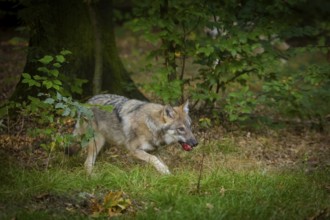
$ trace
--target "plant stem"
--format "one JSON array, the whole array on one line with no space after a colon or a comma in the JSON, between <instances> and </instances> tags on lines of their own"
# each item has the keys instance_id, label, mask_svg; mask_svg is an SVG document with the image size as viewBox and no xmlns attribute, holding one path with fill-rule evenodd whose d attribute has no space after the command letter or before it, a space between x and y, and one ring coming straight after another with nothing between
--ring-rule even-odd
<instances>
[{"instance_id":1,"label":"plant stem","mask_svg":"<svg viewBox=\"0 0 330 220\"><path fill-rule=\"evenodd\" d=\"M205 156L205 154L203 151L202 158L200 165L199 174L197 186L197 191L199 195L200 192L202 175L203 171L203 164Z\"/></svg>"}]
</instances>

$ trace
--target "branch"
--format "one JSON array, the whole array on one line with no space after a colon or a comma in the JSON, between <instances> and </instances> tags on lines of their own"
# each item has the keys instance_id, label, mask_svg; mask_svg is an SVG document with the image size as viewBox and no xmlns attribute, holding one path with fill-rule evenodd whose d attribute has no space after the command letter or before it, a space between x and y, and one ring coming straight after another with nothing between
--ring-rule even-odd
<instances>
[{"instance_id":1,"label":"branch","mask_svg":"<svg viewBox=\"0 0 330 220\"><path fill-rule=\"evenodd\" d=\"M234 76L225 82L222 82L221 85L223 86L229 83L234 81L241 76L247 73L248 73L252 72L256 70L255 68L252 69L239 72L236 73L235 76Z\"/></svg>"}]
</instances>

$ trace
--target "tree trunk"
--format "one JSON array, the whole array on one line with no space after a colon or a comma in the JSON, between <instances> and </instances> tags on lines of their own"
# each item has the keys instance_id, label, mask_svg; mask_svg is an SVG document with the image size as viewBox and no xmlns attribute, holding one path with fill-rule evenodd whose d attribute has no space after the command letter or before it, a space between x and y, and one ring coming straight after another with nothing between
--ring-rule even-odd
<instances>
[{"instance_id":1,"label":"tree trunk","mask_svg":"<svg viewBox=\"0 0 330 220\"><path fill-rule=\"evenodd\" d=\"M61 68L60 72L73 80L76 78L88 79L88 83L83 86L83 92L82 96L89 96L96 93L105 92L123 95L132 98L146 99L142 93L137 89L123 65L119 57L115 41L113 18L112 1L106 0L91 1L73 0L59 0L55 1L49 0L45 1L35 1L26 7L23 18L31 30L30 42L27 62L24 71L32 75L36 74L37 63L32 61L38 59L46 55L51 55L58 54L61 50L65 49L72 52L70 63ZM30 90L27 93L27 86L19 81L12 99L18 99L25 100L28 95L36 95L36 91Z\"/></svg>"},{"instance_id":2,"label":"tree trunk","mask_svg":"<svg viewBox=\"0 0 330 220\"><path fill-rule=\"evenodd\" d=\"M164 47L164 56L165 60L164 64L165 66L170 68L170 71L168 75L168 81L170 82L175 80L179 77L177 77L176 67L177 67L175 55L175 45L173 41L165 38L162 39L162 43ZM160 15L163 20L169 20L169 2L168 0L164 0L160 6ZM170 31L165 28L165 31L168 32Z\"/></svg>"}]
</instances>

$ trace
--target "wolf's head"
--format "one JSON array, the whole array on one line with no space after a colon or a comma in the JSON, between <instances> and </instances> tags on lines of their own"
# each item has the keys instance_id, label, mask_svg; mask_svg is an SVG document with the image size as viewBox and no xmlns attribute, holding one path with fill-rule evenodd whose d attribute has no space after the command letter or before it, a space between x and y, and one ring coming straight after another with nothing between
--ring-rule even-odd
<instances>
[{"instance_id":1,"label":"wolf's head","mask_svg":"<svg viewBox=\"0 0 330 220\"><path fill-rule=\"evenodd\" d=\"M165 142L168 144L176 142L179 142L184 150L189 151L199 144L198 143L191 130L191 120L189 116L189 108L188 106L189 104L187 100L182 106L172 107L168 105L164 106L163 113L163 118L165 122L164 130L165 134Z\"/></svg>"}]
</instances>

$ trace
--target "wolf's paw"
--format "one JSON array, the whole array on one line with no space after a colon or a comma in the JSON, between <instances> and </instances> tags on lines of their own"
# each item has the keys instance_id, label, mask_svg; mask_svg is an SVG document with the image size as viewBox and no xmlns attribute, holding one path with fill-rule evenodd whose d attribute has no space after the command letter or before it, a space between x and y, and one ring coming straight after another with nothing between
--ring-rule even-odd
<instances>
[{"instance_id":1,"label":"wolf's paw","mask_svg":"<svg viewBox=\"0 0 330 220\"><path fill-rule=\"evenodd\" d=\"M162 171L161 173L165 175L171 175L171 171L170 173L169 169Z\"/></svg>"},{"instance_id":2,"label":"wolf's paw","mask_svg":"<svg viewBox=\"0 0 330 220\"><path fill-rule=\"evenodd\" d=\"M161 163L160 163L158 164L157 164L156 168L161 174L170 175L171 173L166 165L165 165Z\"/></svg>"},{"instance_id":3,"label":"wolf's paw","mask_svg":"<svg viewBox=\"0 0 330 220\"><path fill-rule=\"evenodd\" d=\"M85 162L84 166L86 171L86 173L89 177L92 173L93 167L93 164L87 163Z\"/></svg>"}]
</instances>

